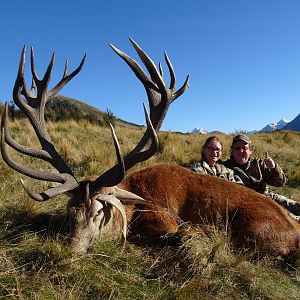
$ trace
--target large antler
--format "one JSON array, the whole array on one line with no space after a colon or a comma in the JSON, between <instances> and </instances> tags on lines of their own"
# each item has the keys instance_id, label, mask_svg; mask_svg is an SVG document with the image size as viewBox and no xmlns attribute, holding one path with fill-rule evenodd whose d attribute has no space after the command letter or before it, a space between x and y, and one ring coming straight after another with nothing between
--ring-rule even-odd
<instances>
[{"instance_id":1,"label":"large antler","mask_svg":"<svg viewBox=\"0 0 300 300\"><path fill-rule=\"evenodd\" d=\"M54 61L54 53L42 80L39 79L36 73L34 63L34 53L31 47L31 63L32 85L30 90L26 88L26 83L24 77L25 53L25 46L21 56L18 73L13 91L13 98L15 103L26 115L30 121L41 144L43 150L36 150L30 149L16 142L9 134L7 130L7 119L8 111L6 103L1 123L1 152L4 160L10 167L23 174L36 179L61 183L61 185L49 189L40 193L34 193L22 182L24 188L31 198L38 201L43 201L68 191L72 191L80 185L70 169L63 160L56 150L52 143L45 124L44 113L46 102L57 93L75 76L81 71L86 56L84 56L78 68L69 75L67 69L68 66L66 61L65 70L62 78L59 82L53 89L47 90ZM146 117L147 129L141 140L135 148L123 159L119 144L112 125L111 127L113 139L118 160L118 164L107 171L90 184L91 195L104 187L113 186L121 182L125 175L125 172L137 163L148 159L157 151L158 145L158 139L156 133L159 129L163 121L169 106L174 100L184 93L189 86L187 77L182 87L177 91L175 91L175 73L171 63L165 52L165 58L171 78L169 88L165 83L161 66L159 64L159 72L152 61L142 49L131 39L130 40L149 73L150 78L142 69L137 62L114 46L110 45L115 52L128 64L135 74L145 87L148 98L150 110L150 118L144 105L144 108ZM31 169L20 165L8 157L5 145L7 144L20 153L44 160L50 163L59 173L44 172Z\"/></svg>"},{"instance_id":2,"label":"large antler","mask_svg":"<svg viewBox=\"0 0 300 300\"><path fill-rule=\"evenodd\" d=\"M170 84L168 88L165 82L161 66L159 63L159 71L153 62L148 56L136 43L133 39L129 38L138 55L148 71L150 75L150 77L146 74L137 62L114 46L110 45L113 50L126 62L140 81L141 81L145 88L148 98L150 110L150 119L145 108L145 112L147 123L147 130L138 144L124 159L123 166L117 165L113 167L97 178L91 185L91 191L95 192L104 186L112 186L117 184L123 179L125 171L129 169L139 162L144 161L154 155L158 148L158 141L156 133L160 128L170 105L173 101L183 94L189 86L188 81L189 76L187 76L185 82L179 90L175 90L176 81L174 69L166 53L164 55L170 74Z\"/></svg>"},{"instance_id":3,"label":"large antler","mask_svg":"<svg viewBox=\"0 0 300 300\"><path fill-rule=\"evenodd\" d=\"M35 69L33 48L31 48L31 62L32 84L31 89L27 89L24 77L25 55L25 47L24 45L20 60L18 72L13 91L13 98L15 103L19 108L27 116L31 123L42 147L42 150L34 150L17 143L9 134L7 128L7 121L8 109L6 103L1 122L1 151L3 159L10 167L23 174L36 179L61 183L61 185L49 189L40 193L34 193L22 182L24 188L31 198L38 201L43 201L73 189L79 185L72 172L57 152L51 141L50 137L47 131L44 116L45 106L48 100L56 94L74 77L80 72L85 61L86 56L85 54L79 66L72 73L68 75L68 64L66 61L64 72L62 78L53 89L48 90L48 88L54 61L54 53L42 80L39 79ZM20 153L33 157L41 159L50 163L59 173L44 172L31 169L20 165L8 157L5 145L7 144Z\"/></svg>"}]
</instances>

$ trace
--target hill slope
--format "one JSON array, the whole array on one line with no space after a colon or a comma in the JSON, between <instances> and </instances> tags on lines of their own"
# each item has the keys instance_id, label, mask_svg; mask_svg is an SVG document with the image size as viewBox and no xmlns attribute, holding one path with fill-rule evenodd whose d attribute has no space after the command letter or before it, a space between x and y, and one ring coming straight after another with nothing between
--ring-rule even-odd
<instances>
[{"instance_id":1,"label":"hill slope","mask_svg":"<svg viewBox=\"0 0 300 300\"><path fill-rule=\"evenodd\" d=\"M121 126L125 127L134 128L139 128L144 126L138 125L134 123L123 120L115 116L112 112L108 110L104 112L98 109L79 100L60 95L56 95L49 100L46 105L45 114L46 120L58 121L75 120L87 120L94 124L102 126L106 126L110 123ZM18 118L24 116L22 112L16 108L14 110L14 116ZM4 104L0 103L0 113L2 112ZM10 115L12 113L11 109L12 107L10 104L9 110Z\"/></svg>"},{"instance_id":2,"label":"hill slope","mask_svg":"<svg viewBox=\"0 0 300 300\"><path fill-rule=\"evenodd\" d=\"M75 99L60 95L56 95L47 103L46 108L46 118L51 119L56 121L59 120L75 119L78 120L87 119L93 123L101 125L105 125L109 122L122 126L136 128L141 126L118 118L111 113L110 111L104 112L94 107L76 99Z\"/></svg>"}]
</instances>

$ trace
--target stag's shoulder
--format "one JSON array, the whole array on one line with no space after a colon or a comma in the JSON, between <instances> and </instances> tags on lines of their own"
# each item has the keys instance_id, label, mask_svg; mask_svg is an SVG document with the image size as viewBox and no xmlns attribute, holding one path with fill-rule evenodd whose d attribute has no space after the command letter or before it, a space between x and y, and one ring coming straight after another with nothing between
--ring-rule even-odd
<instances>
[{"instance_id":1,"label":"stag's shoulder","mask_svg":"<svg viewBox=\"0 0 300 300\"><path fill-rule=\"evenodd\" d=\"M187 186L200 185L202 186L207 184L212 186L217 185L229 184L232 183L227 180L221 179L217 177L202 173L198 173L193 171L188 168L174 164L168 163L164 163L162 164L157 164L144 168L138 170L128 175L125 181L130 183L137 182L148 182L152 182L156 182L160 184L168 185L172 186L177 183L183 183Z\"/></svg>"},{"instance_id":2,"label":"stag's shoulder","mask_svg":"<svg viewBox=\"0 0 300 300\"><path fill-rule=\"evenodd\" d=\"M167 175L168 174L181 173L179 174L186 173L184 174L194 173L189 169L175 164L169 163L160 163L162 164L157 164L140 169L130 174L129 176L133 176L136 174L153 174L158 173Z\"/></svg>"}]
</instances>

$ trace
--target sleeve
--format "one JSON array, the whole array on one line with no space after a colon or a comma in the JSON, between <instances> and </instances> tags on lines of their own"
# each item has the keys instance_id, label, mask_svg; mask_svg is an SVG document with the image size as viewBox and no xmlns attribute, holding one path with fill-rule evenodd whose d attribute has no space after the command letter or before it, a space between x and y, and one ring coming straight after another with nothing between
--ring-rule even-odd
<instances>
[{"instance_id":1,"label":"sleeve","mask_svg":"<svg viewBox=\"0 0 300 300\"><path fill-rule=\"evenodd\" d=\"M238 175L234 175L234 179L235 183L242 185L244 185L244 182L242 180Z\"/></svg>"},{"instance_id":2,"label":"sleeve","mask_svg":"<svg viewBox=\"0 0 300 300\"><path fill-rule=\"evenodd\" d=\"M190 166L190 170L194 171L195 172L205 174L206 172L202 166L200 162L196 162L194 163Z\"/></svg>"},{"instance_id":3,"label":"sleeve","mask_svg":"<svg viewBox=\"0 0 300 300\"><path fill-rule=\"evenodd\" d=\"M278 187L283 186L286 182L286 177L283 171L280 166L276 163L274 168L270 170L271 169L266 168L265 164L262 161L263 165L262 167L263 169L263 177L265 182L270 185Z\"/></svg>"},{"instance_id":4,"label":"sleeve","mask_svg":"<svg viewBox=\"0 0 300 300\"><path fill-rule=\"evenodd\" d=\"M233 170L229 169L228 170L228 180L229 180L241 185L244 185L243 181L241 179L238 175L235 175Z\"/></svg>"}]
</instances>

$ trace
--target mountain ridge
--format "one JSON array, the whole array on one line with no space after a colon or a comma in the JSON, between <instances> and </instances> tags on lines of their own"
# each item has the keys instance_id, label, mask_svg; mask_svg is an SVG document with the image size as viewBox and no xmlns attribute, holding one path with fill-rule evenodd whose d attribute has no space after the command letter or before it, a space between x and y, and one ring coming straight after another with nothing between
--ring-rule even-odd
<instances>
[{"instance_id":1,"label":"mountain ridge","mask_svg":"<svg viewBox=\"0 0 300 300\"><path fill-rule=\"evenodd\" d=\"M60 114L57 119L75 118L76 119L86 119L94 123L101 125L107 125L111 122L117 125L128 127L139 128L143 126L119 118L112 113L112 112L108 110L104 112L97 108L82 101L72 98L64 96L59 94L51 98L46 105L46 111L45 116L49 119L53 119L56 112ZM72 114L69 113L70 109Z\"/></svg>"},{"instance_id":2,"label":"mountain ridge","mask_svg":"<svg viewBox=\"0 0 300 300\"><path fill-rule=\"evenodd\" d=\"M59 94L54 96L46 103L45 112L45 120L59 121L72 119L77 120L87 120L92 123L97 124L101 126L107 126L111 123L115 125L132 128L139 128L144 126L140 125L119 118L112 113L108 108L106 112L104 112L97 108L82 101L73 98L67 97ZM24 113L21 111L11 102L9 105L9 115L13 118L17 118L24 117ZM0 101L0 114L3 110L4 106Z\"/></svg>"},{"instance_id":3,"label":"mountain ridge","mask_svg":"<svg viewBox=\"0 0 300 300\"><path fill-rule=\"evenodd\" d=\"M258 131L261 132L268 132L276 130L281 130L291 121L286 120L282 118L283 119L281 119L277 122L272 123L268 124L260 130Z\"/></svg>"},{"instance_id":4,"label":"mountain ridge","mask_svg":"<svg viewBox=\"0 0 300 300\"><path fill-rule=\"evenodd\" d=\"M300 131L300 114L298 114L294 119L285 125L282 129L285 130Z\"/></svg>"},{"instance_id":5,"label":"mountain ridge","mask_svg":"<svg viewBox=\"0 0 300 300\"><path fill-rule=\"evenodd\" d=\"M121 126L133 128L140 128L145 125L140 125L121 119L116 116L114 116L112 112L108 110L104 112L99 109L80 100L58 94L51 98L46 104L45 115L46 120L54 120L54 121L71 119L80 120L84 119L102 126L106 126L110 123ZM298 114L291 122L283 118L276 122L271 123L259 130L254 130L246 132L248 134L253 134L257 132L270 132L276 130L285 130L300 131L300 114ZM205 128L196 127L188 132L177 132L183 134L216 134L223 132L216 130L209 132ZM13 113L17 117L21 116L24 114L16 108Z\"/></svg>"}]
</instances>

